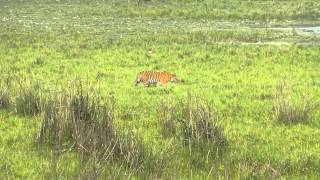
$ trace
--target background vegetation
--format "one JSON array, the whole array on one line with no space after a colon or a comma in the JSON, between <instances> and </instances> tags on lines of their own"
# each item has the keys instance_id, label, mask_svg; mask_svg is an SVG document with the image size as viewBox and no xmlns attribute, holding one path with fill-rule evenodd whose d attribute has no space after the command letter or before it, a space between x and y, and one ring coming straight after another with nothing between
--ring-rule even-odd
<instances>
[{"instance_id":1,"label":"background vegetation","mask_svg":"<svg viewBox=\"0 0 320 180\"><path fill-rule=\"evenodd\" d=\"M320 24L320 3L316 1L241 1L237 0L219 1L195 1L191 0L177 1L101 1L56 1L46 0L12 1L0 0L0 76L0 178L6 179L19 178L37 179L42 178L98 178L102 179L135 178L184 178L204 179L217 178L315 178L320 176L320 111L319 33L305 32L300 27ZM143 70L167 70L177 74L179 82L165 87L133 87L136 74Z\"/></svg>"}]
</instances>

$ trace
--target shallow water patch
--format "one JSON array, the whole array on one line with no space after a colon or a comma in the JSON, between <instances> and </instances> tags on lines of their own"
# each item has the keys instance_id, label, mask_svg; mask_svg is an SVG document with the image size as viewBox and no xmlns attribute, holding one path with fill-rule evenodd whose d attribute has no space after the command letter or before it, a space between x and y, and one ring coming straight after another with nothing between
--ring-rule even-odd
<instances>
[{"instance_id":1,"label":"shallow water patch","mask_svg":"<svg viewBox=\"0 0 320 180\"><path fill-rule=\"evenodd\" d=\"M304 32L316 33L320 33L320 26L314 26L310 27L305 27L297 28L303 31Z\"/></svg>"}]
</instances>

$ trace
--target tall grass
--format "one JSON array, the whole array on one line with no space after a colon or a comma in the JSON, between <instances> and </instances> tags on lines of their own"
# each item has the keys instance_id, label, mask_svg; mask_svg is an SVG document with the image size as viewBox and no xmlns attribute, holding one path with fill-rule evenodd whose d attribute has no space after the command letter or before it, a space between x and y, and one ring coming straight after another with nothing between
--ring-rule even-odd
<instances>
[{"instance_id":1,"label":"tall grass","mask_svg":"<svg viewBox=\"0 0 320 180\"><path fill-rule=\"evenodd\" d=\"M43 121L39 137L41 142L48 141L60 145L64 142L73 141L80 151L90 152L96 149L107 148L116 144L114 121L114 99L104 99L94 96L88 92L83 90L82 84L74 91L70 91L66 94L62 95L52 95L45 100L43 111Z\"/></svg>"},{"instance_id":2,"label":"tall grass","mask_svg":"<svg viewBox=\"0 0 320 180\"><path fill-rule=\"evenodd\" d=\"M17 113L17 114L25 116L32 116L40 113L41 109L41 94L40 86L38 83L26 82L20 82L17 89L15 99L15 109Z\"/></svg>"},{"instance_id":3,"label":"tall grass","mask_svg":"<svg viewBox=\"0 0 320 180\"><path fill-rule=\"evenodd\" d=\"M168 99L164 100L161 101L159 105L159 123L161 134L165 137L171 137L176 135L177 131L178 122L177 119L176 108L173 103L172 98L169 94Z\"/></svg>"},{"instance_id":4,"label":"tall grass","mask_svg":"<svg viewBox=\"0 0 320 180\"><path fill-rule=\"evenodd\" d=\"M307 122L311 119L313 108L312 102L308 98L304 97L303 102L304 103L298 103L293 100L292 96L292 92L290 91L290 87L285 84L286 83L280 83L276 88L274 94L274 114L276 119L281 122L288 123L300 123Z\"/></svg>"},{"instance_id":5,"label":"tall grass","mask_svg":"<svg viewBox=\"0 0 320 180\"><path fill-rule=\"evenodd\" d=\"M5 82L6 83L1 83L0 81L0 109L8 109L10 106L10 80L8 77Z\"/></svg>"},{"instance_id":6,"label":"tall grass","mask_svg":"<svg viewBox=\"0 0 320 180\"><path fill-rule=\"evenodd\" d=\"M164 136L172 136L176 135L185 144L198 146L202 144L210 144L214 146L219 149L224 149L227 145L227 139L225 138L223 129L218 123L219 119L214 107L204 100L198 97L193 97L189 91L188 96L185 100L181 98L175 105L170 98L166 101L163 101L160 105L160 115L159 122L161 129L161 131Z\"/></svg>"},{"instance_id":7,"label":"tall grass","mask_svg":"<svg viewBox=\"0 0 320 180\"><path fill-rule=\"evenodd\" d=\"M95 172L89 171L85 174L92 178L102 176L106 166L101 166L107 162L120 163L125 165L126 169L131 170L129 174L134 173L138 173L146 168L151 171L146 172L157 171L154 164L148 162L153 162L157 163L158 160L153 155L146 151L141 139L135 135L130 131L122 132L115 127L115 107L116 101L113 96L105 97L100 96L97 94L84 89L81 83L76 86L74 90L69 90L67 94L59 95L52 95L46 98L43 108L42 119L42 123L39 135L39 140L40 144L49 143L58 149L64 151L64 144L72 144L81 155L81 162L85 164L88 163L95 166Z\"/></svg>"}]
</instances>

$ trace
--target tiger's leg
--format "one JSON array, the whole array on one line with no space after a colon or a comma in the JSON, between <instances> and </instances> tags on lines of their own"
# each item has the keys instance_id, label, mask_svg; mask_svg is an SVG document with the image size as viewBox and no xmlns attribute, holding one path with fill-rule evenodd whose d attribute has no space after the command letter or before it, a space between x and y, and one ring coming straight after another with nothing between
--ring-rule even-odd
<instances>
[{"instance_id":1,"label":"tiger's leg","mask_svg":"<svg viewBox=\"0 0 320 180\"><path fill-rule=\"evenodd\" d=\"M143 83L145 87L149 87L149 82L145 81Z\"/></svg>"},{"instance_id":2,"label":"tiger's leg","mask_svg":"<svg viewBox=\"0 0 320 180\"><path fill-rule=\"evenodd\" d=\"M157 86L158 81L154 79L150 79L152 80L149 80L149 85L156 86Z\"/></svg>"},{"instance_id":3,"label":"tiger's leg","mask_svg":"<svg viewBox=\"0 0 320 180\"><path fill-rule=\"evenodd\" d=\"M167 86L167 81L161 81L161 83L163 86Z\"/></svg>"}]
</instances>

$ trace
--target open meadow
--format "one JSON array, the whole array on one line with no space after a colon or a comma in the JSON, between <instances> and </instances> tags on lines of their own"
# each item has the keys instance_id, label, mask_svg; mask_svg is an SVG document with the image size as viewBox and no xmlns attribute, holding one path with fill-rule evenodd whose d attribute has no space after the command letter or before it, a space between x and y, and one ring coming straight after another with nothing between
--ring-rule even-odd
<instances>
[{"instance_id":1,"label":"open meadow","mask_svg":"<svg viewBox=\"0 0 320 180\"><path fill-rule=\"evenodd\" d=\"M320 173L320 1L302 0L261 1L221 0L122 0L118 1L88 0L0 0L0 179L239 179L319 179ZM176 74L178 82L162 86L147 87L134 85L138 73L145 70L168 71Z\"/></svg>"}]
</instances>

